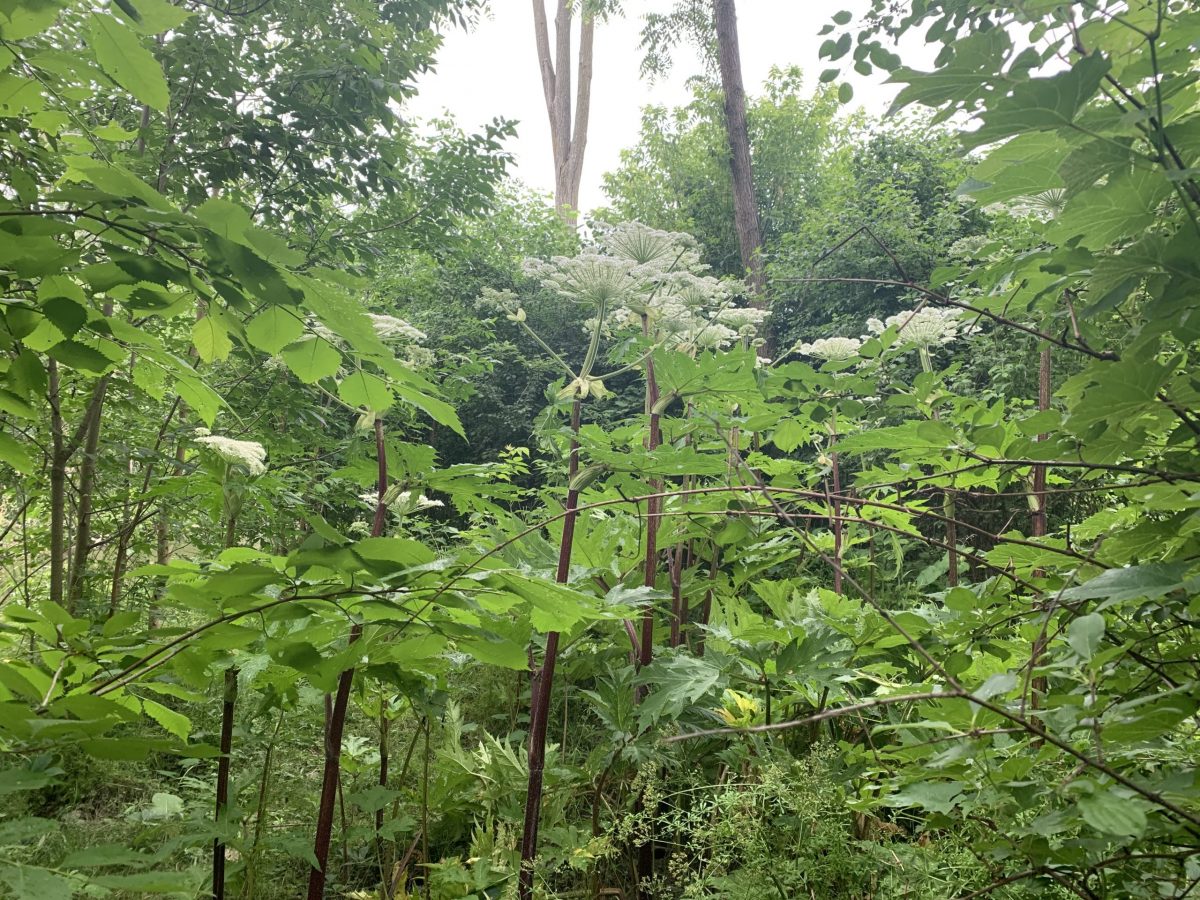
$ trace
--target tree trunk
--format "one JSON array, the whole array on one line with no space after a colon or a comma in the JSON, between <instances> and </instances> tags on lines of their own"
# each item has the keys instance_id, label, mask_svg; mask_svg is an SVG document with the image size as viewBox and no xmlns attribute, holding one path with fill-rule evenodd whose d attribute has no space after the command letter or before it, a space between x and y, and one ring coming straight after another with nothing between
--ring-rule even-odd
<instances>
[{"instance_id":1,"label":"tree trunk","mask_svg":"<svg viewBox=\"0 0 1200 900\"><path fill-rule=\"evenodd\" d=\"M725 121L729 148L735 222L742 262L757 302L761 303L765 282L761 253L762 237L752 177L751 158L745 108L745 94L741 68L735 0L713 0L714 23L718 48L718 60L724 100Z\"/></svg>"},{"instance_id":2,"label":"tree trunk","mask_svg":"<svg viewBox=\"0 0 1200 900\"><path fill-rule=\"evenodd\" d=\"M589 121L594 52L594 16L585 9L580 9L580 30L577 66L577 87L572 111L572 58L571 38L575 7L571 0L558 0L554 25L555 37L552 57L548 18L543 0L533 0L534 23L538 60L551 135L556 210L563 221L572 226L577 223L579 194Z\"/></svg>"},{"instance_id":3,"label":"tree trunk","mask_svg":"<svg viewBox=\"0 0 1200 900\"><path fill-rule=\"evenodd\" d=\"M93 398L95 409L89 415L79 477L79 492L75 536L75 547L71 564L67 595L67 609L73 613L82 597L92 538L92 516L98 451L101 427L101 411L108 384L107 378L103 378L96 386Z\"/></svg>"},{"instance_id":4,"label":"tree trunk","mask_svg":"<svg viewBox=\"0 0 1200 900\"><path fill-rule=\"evenodd\" d=\"M60 396L61 384L56 362L52 357L48 365L48 397L51 414L50 507L50 571L49 600L61 605L64 597L65 565L66 469L67 461Z\"/></svg>"}]
</instances>

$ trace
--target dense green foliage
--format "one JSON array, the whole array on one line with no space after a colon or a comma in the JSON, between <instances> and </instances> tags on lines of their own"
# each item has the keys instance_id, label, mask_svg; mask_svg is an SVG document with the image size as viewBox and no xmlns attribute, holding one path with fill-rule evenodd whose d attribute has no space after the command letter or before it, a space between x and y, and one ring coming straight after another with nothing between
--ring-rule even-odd
<instances>
[{"instance_id":1,"label":"dense green foliage","mask_svg":"<svg viewBox=\"0 0 1200 900\"><path fill-rule=\"evenodd\" d=\"M584 237L565 229L543 200L505 182L504 121L470 135L448 121L417 131L399 114L414 77L433 63L438 28L476 14L473 2L175 4L162 0L114 0L113 6L13 0L0 9L0 804L0 897L26 898L177 896L309 897L516 897L524 840L533 897L1186 898L1200 883L1199 479L1200 9L1192 2L875 2L861 23L839 12L827 28L825 85L847 64L901 84L896 111L922 106L905 125L838 115L845 87L804 96L797 73L779 73L750 108L772 315L745 303L731 221L718 99L704 88L687 110L647 110L643 137L607 181L613 206ZM931 72L909 68L893 50L914 35L938 48Z\"/></svg>"}]
</instances>

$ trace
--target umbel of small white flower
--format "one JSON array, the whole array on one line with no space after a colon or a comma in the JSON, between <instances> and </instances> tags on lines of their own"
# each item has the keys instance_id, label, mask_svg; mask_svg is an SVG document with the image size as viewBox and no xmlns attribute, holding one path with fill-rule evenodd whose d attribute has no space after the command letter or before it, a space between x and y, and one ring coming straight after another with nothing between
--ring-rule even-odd
<instances>
[{"instance_id":1,"label":"umbel of small white flower","mask_svg":"<svg viewBox=\"0 0 1200 900\"><path fill-rule=\"evenodd\" d=\"M915 310L903 311L882 321L877 318L868 319L867 326L869 334L880 335L890 328L897 329L900 344L926 350L947 344L960 337L965 337L978 331L978 327L962 323L960 319L962 310L939 308L926 306Z\"/></svg>"},{"instance_id":2,"label":"umbel of small white flower","mask_svg":"<svg viewBox=\"0 0 1200 900\"><path fill-rule=\"evenodd\" d=\"M243 466L252 477L266 473L266 450L261 444L251 441L242 441L224 436L210 434L206 429L199 429L194 438L196 443L209 449L226 462Z\"/></svg>"},{"instance_id":3,"label":"umbel of small white flower","mask_svg":"<svg viewBox=\"0 0 1200 900\"><path fill-rule=\"evenodd\" d=\"M606 256L596 252L586 252L574 257L556 256L547 261L533 259L525 261L524 269L527 274L541 281L543 285L574 301L591 306L612 308L617 304L627 301L641 283L634 273L635 264L627 260Z\"/></svg>"},{"instance_id":4,"label":"umbel of small white flower","mask_svg":"<svg viewBox=\"0 0 1200 900\"><path fill-rule=\"evenodd\" d=\"M381 340L402 340L417 343L424 341L427 335L406 321L397 317L384 314L368 314L377 335Z\"/></svg>"},{"instance_id":5,"label":"umbel of small white flower","mask_svg":"<svg viewBox=\"0 0 1200 900\"><path fill-rule=\"evenodd\" d=\"M367 313L368 317L377 336L384 341L403 341L419 343L427 338L426 334L401 318L385 314ZM331 343L340 343L340 337L316 318L309 318L308 328L311 333Z\"/></svg>"},{"instance_id":6,"label":"umbel of small white flower","mask_svg":"<svg viewBox=\"0 0 1200 900\"><path fill-rule=\"evenodd\" d=\"M384 496L384 503L391 510L401 515L433 508L440 508L445 505L442 501L428 498L422 494L414 494L409 490L394 490L394 486ZM365 503L373 507L378 503L378 497L376 493L367 492L359 495L360 499Z\"/></svg>"},{"instance_id":7,"label":"umbel of small white flower","mask_svg":"<svg viewBox=\"0 0 1200 900\"><path fill-rule=\"evenodd\" d=\"M597 236L597 244L602 251L611 256L633 263L639 277L652 280L672 272L694 271L702 267L694 238L690 234L655 229L638 222L625 222L601 228Z\"/></svg>"},{"instance_id":8,"label":"umbel of small white flower","mask_svg":"<svg viewBox=\"0 0 1200 900\"><path fill-rule=\"evenodd\" d=\"M854 358L859 355L862 343L859 339L843 337L830 337L816 340L810 343L804 343L798 342L793 348L793 352L827 361L840 361Z\"/></svg>"}]
</instances>

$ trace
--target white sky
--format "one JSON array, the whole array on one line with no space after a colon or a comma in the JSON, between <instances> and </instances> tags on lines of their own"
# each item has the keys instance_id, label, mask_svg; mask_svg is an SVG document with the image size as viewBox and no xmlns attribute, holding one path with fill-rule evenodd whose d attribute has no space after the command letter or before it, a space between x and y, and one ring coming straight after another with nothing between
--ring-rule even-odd
<instances>
[{"instance_id":1,"label":"white sky","mask_svg":"<svg viewBox=\"0 0 1200 900\"><path fill-rule=\"evenodd\" d=\"M516 155L515 175L533 188L551 193L553 180L549 133L535 49L530 0L492 0L491 14L470 33L456 30L447 34L435 71L420 81L418 96L408 104L407 112L423 119L449 111L465 129L475 129L497 116L517 120L518 137L508 146ZM690 99L685 80L703 69L695 51L684 43L674 55L674 68L669 79L652 85L639 78L641 17L646 11L670 9L672 0L624 0L624 16L597 27L591 116L580 203L584 212L604 203L600 177L618 164L620 150L637 142L642 107L649 104L683 105ZM868 0L738 0L739 33L744 79L748 93L756 94L772 66L798 65L804 70L806 87L816 87L819 74L831 64L818 58L819 30L839 9L864 10ZM853 104L882 115L897 89L882 84L878 73L870 79L851 74L855 93ZM553 0L546 0L552 35L553 44Z\"/></svg>"}]
</instances>

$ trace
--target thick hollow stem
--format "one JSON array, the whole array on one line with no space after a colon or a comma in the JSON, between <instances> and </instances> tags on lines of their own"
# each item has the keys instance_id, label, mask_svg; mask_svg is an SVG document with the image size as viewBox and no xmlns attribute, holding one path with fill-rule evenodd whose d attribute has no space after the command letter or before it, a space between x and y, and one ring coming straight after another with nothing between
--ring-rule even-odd
<instances>
[{"instance_id":1,"label":"thick hollow stem","mask_svg":"<svg viewBox=\"0 0 1200 900\"><path fill-rule=\"evenodd\" d=\"M662 508L661 497L652 497L647 503L646 534L643 584L650 589L656 586L658 559L657 540ZM659 394L653 360L647 357L645 368L646 397L645 406L649 421L645 443L647 450L652 451L661 444L660 415L656 410ZM653 657L654 608L652 603L647 603L642 619L639 667L649 665ZM662 480L651 479L649 486L652 495L662 492ZM643 314L643 334L648 336L648 318Z\"/></svg>"},{"instance_id":2,"label":"thick hollow stem","mask_svg":"<svg viewBox=\"0 0 1200 900\"><path fill-rule=\"evenodd\" d=\"M327 706L327 726L325 732L325 754L322 784L314 842L314 855L318 865L310 869L307 900L324 900L328 855L340 777L340 755L345 723L355 668L351 667L340 674L336 693L331 705ZM378 472L376 509L371 533L374 538L382 535L386 519L385 495L388 487L388 469L382 419L376 418L374 425ZM347 643L354 644L362 635L362 625L357 623L351 627Z\"/></svg>"},{"instance_id":3,"label":"thick hollow stem","mask_svg":"<svg viewBox=\"0 0 1200 900\"><path fill-rule=\"evenodd\" d=\"M546 637L545 655L542 667L533 673L531 689L531 714L528 757L529 773L521 846L521 863L518 884L519 900L532 900L543 787L548 716L558 649L559 636L558 632L549 632ZM565 584L569 578L574 531L577 512L579 492L569 488L567 495L555 582ZM577 396L572 403L571 420L572 437L568 462L568 482L573 483L578 472L579 446L577 436L580 428L581 400Z\"/></svg>"}]
</instances>

